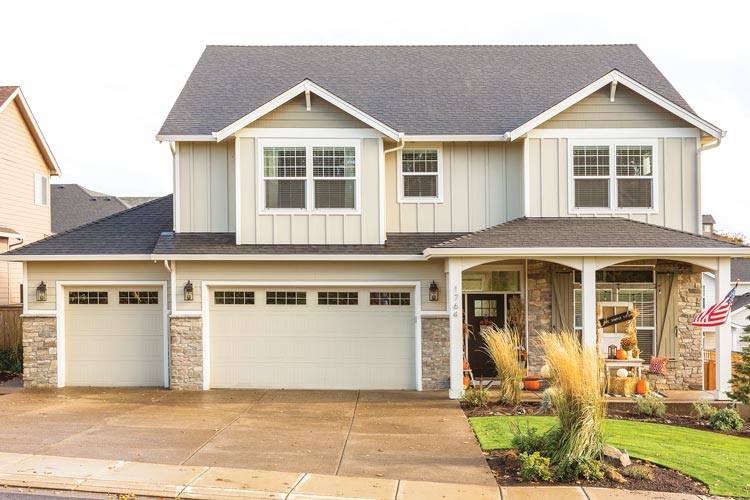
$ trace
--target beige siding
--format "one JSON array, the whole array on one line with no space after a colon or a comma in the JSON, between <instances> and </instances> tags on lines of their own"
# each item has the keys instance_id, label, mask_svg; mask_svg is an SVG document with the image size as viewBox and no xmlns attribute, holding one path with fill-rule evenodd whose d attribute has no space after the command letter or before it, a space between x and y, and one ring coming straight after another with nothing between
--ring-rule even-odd
<instances>
[{"instance_id":1,"label":"beige siding","mask_svg":"<svg viewBox=\"0 0 750 500\"><path fill-rule=\"evenodd\" d=\"M233 139L220 143L202 142L178 143L180 223L179 232L233 232L235 228L234 197L235 197L234 166L235 147Z\"/></svg>"},{"instance_id":2,"label":"beige siding","mask_svg":"<svg viewBox=\"0 0 750 500\"><path fill-rule=\"evenodd\" d=\"M655 213L643 214L616 213L616 215L654 224L691 232L699 232L700 214L698 164L697 140L693 138L672 138L658 138L656 154L658 170L656 182L657 205ZM562 217L592 214L576 214L569 210L569 198L570 174L569 167L569 147L567 139L528 139L530 192L529 217ZM605 217L612 214L600 214Z\"/></svg>"},{"instance_id":3,"label":"beige siding","mask_svg":"<svg viewBox=\"0 0 750 500\"><path fill-rule=\"evenodd\" d=\"M25 236L24 242L29 243L51 234L51 219L49 206L40 206L35 204L35 173L49 178L50 172L26 123L16 102L11 102L0 115L0 226L8 226ZM20 285L22 281L22 266L18 263L1 263L0 268L0 303L20 303ZM11 246L19 242L12 239Z\"/></svg>"},{"instance_id":4,"label":"beige siding","mask_svg":"<svg viewBox=\"0 0 750 500\"><path fill-rule=\"evenodd\" d=\"M360 199L360 213L344 214L303 214L261 213L257 200L258 192L257 184L259 173L256 169L258 153L258 141L252 138L240 138L240 189L243 194L241 200L241 239L244 244L379 244L379 143L378 139L361 139L359 147L361 158Z\"/></svg>"},{"instance_id":5,"label":"beige siding","mask_svg":"<svg viewBox=\"0 0 750 500\"><path fill-rule=\"evenodd\" d=\"M96 262L28 262L27 265L29 290L25 291L29 310L54 310L56 306L56 286L58 281L93 281L97 282L114 281L166 281L169 287L170 276L162 262L140 261L100 261ZM35 295L37 286L43 280L47 286L47 302L37 302ZM166 298L169 308L169 292Z\"/></svg>"},{"instance_id":6,"label":"beige siding","mask_svg":"<svg viewBox=\"0 0 750 500\"><path fill-rule=\"evenodd\" d=\"M603 88L582 100L541 125L538 128L653 128L674 127L683 128L692 126L658 105L644 98L632 90L620 85L616 91L615 101L610 103L610 94L609 85Z\"/></svg>"},{"instance_id":7,"label":"beige siding","mask_svg":"<svg viewBox=\"0 0 750 500\"><path fill-rule=\"evenodd\" d=\"M398 166L397 154L386 155L386 232L451 232L476 231L521 216L523 210L522 191L522 145L518 143L442 143L442 169L443 203L398 203Z\"/></svg>"},{"instance_id":8,"label":"beige siding","mask_svg":"<svg viewBox=\"0 0 750 500\"><path fill-rule=\"evenodd\" d=\"M306 101L304 94L289 101L252 123L248 128L368 128L369 126L321 98L311 94L311 110L307 112Z\"/></svg>"},{"instance_id":9,"label":"beige siding","mask_svg":"<svg viewBox=\"0 0 750 500\"><path fill-rule=\"evenodd\" d=\"M429 311L442 311L446 310L445 295L445 281L444 262L439 259L433 259L428 262L274 262L240 262L218 261L212 262L198 261L178 262L176 270L177 305L179 311L196 311L201 309L202 281L273 281L293 283L297 282L328 281L366 282L371 281L419 281L421 285L421 309ZM433 279L442 291L439 302L428 302L428 288ZM194 285L194 301L184 302L182 288L189 279Z\"/></svg>"}]
</instances>

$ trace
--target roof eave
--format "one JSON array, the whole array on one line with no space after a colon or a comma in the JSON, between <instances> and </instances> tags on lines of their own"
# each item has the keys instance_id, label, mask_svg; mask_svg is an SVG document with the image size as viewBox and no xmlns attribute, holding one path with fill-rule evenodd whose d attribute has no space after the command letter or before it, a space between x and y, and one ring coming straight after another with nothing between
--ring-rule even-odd
<instances>
[{"instance_id":1,"label":"roof eave","mask_svg":"<svg viewBox=\"0 0 750 500\"><path fill-rule=\"evenodd\" d=\"M663 257L693 257L697 256L724 257L745 257L750 256L750 247L730 248L710 248L668 247L651 248L643 247L543 247L525 248L521 247L509 248L447 248L434 247L425 249L423 253L427 257L460 257L469 256L494 257L518 257L522 258L568 256L585 257L612 256Z\"/></svg>"}]
</instances>

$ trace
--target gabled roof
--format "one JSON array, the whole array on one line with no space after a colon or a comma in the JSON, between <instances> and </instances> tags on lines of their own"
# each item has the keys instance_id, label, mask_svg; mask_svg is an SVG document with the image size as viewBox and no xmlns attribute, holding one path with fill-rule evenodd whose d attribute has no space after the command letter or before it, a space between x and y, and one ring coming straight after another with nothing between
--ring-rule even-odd
<instances>
[{"instance_id":1,"label":"gabled roof","mask_svg":"<svg viewBox=\"0 0 750 500\"><path fill-rule=\"evenodd\" d=\"M159 132L159 136L211 137L304 81L310 81L392 130L409 135L503 135L513 131L602 79L612 80L614 70L623 83L648 90L650 97L697 118L690 106L636 45L571 45L567 46L207 46Z\"/></svg>"},{"instance_id":2,"label":"gabled roof","mask_svg":"<svg viewBox=\"0 0 750 500\"><path fill-rule=\"evenodd\" d=\"M716 224L716 222L712 215L708 214L703 214L702 217L702 224Z\"/></svg>"},{"instance_id":3,"label":"gabled roof","mask_svg":"<svg viewBox=\"0 0 750 500\"><path fill-rule=\"evenodd\" d=\"M51 171L53 175L61 175L61 171L41 131L19 86L0 86L0 114L9 104L15 100L18 102L19 109L48 167Z\"/></svg>"},{"instance_id":4,"label":"gabled roof","mask_svg":"<svg viewBox=\"0 0 750 500\"><path fill-rule=\"evenodd\" d=\"M120 198L93 191L77 184L54 184L50 186L51 196L51 225L53 233L60 233L102 218L155 199L154 197L140 197Z\"/></svg>"}]
</instances>

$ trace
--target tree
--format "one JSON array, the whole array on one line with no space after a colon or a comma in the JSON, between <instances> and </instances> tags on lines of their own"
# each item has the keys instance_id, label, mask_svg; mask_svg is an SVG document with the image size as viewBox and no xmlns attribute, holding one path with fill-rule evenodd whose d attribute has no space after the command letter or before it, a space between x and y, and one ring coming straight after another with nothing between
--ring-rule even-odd
<instances>
[{"instance_id":1,"label":"tree","mask_svg":"<svg viewBox=\"0 0 750 500\"><path fill-rule=\"evenodd\" d=\"M734 372L730 382L734 390L727 393L730 398L736 401L746 404L750 403L750 344L742 349L741 360L734 364ZM742 341L750 343L750 324L744 327L744 332L749 334L742 337ZM750 311L750 305L745 307ZM750 319L749 315L746 319Z\"/></svg>"}]
</instances>

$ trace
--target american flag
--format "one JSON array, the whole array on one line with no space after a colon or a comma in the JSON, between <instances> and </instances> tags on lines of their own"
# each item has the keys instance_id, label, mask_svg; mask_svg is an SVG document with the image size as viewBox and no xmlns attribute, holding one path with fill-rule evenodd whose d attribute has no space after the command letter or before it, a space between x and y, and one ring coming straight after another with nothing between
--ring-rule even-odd
<instances>
[{"instance_id":1,"label":"american flag","mask_svg":"<svg viewBox=\"0 0 750 500\"><path fill-rule=\"evenodd\" d=\"M721 325L725 323L731 311L731 307L734 300L735 294L738 284L736 284L729 292L722 301L710 307L698 315L693 322L692 325L698 327L713 327Z\"/></svg>"}]
</instances>

